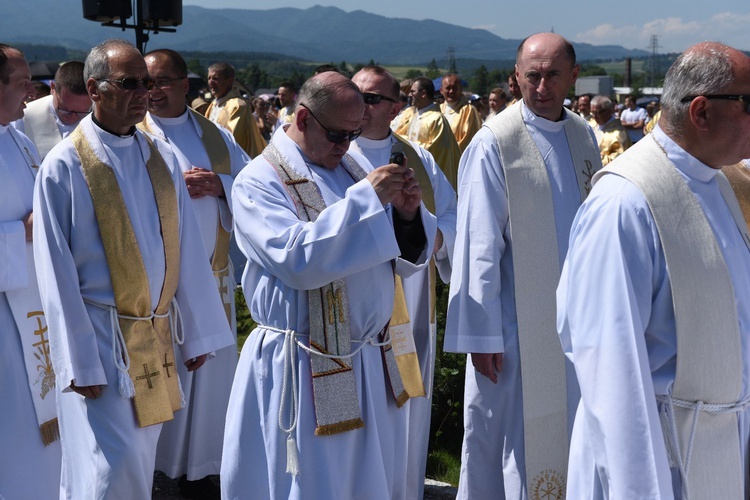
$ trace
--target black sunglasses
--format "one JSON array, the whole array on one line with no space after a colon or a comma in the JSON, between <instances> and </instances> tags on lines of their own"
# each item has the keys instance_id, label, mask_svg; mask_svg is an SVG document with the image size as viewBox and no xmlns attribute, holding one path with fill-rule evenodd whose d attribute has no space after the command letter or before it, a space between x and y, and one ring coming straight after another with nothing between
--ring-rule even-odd
<instances>
[{"instance_id":1,"label":"black sunglasses","mask_svg":"<svg viewBox=\"0 0 750 500\"><path fill-rule=\"evenodd\" d=\"M745 106L745 112L749 112L748 107L750 104L750 95L720 95L714 94L712 95L701 95L689 96L682 98L680 102L685 103L690 102L698 97L703 97L709 100L731 100L743 102Z\"/></svg>"},{"instance_id":2,"label":"black sunglasses","mask_svg":"<svg viewBox=\"0 0 750 500\"><path fill-rule=\"evenodd\" d=\"M362 128L352 131L331 131L317 119L310 109L304 104L300 104L300 106L306 109L313 118L326 132L328 141L332 143L337 144L347 141L347 140L352 141L358 138L362 132Z\"/></svg>"},{"instance_id":3,"label":"black sunglasses","mask_svg":"<svg viewBox=\"0 0 750 500\"><path fill-rule=\"evenodd\" d=\"M152 90L155 85L155 81L148 77L141 80L133 77L127 77L129 78L117 79L97 79L97 81L104 81L110 83L115 83L119 85L123 90L129 91L133 91L137 89L139 84L143 85L146 90Z\"/></svg>"},{"instance_id":4,"label":"black sunglasses","mask_svg":"<svg viewBox=\"0 0 750 500\"><path fill-rule=\"evenodd\" d=\"M375 105L380 104L381 100L385 100L394 103L398 102L396 100L386 96L374 93L363 93L363 99L365 104L370 105Z\"/></svg>"}]
</instances>

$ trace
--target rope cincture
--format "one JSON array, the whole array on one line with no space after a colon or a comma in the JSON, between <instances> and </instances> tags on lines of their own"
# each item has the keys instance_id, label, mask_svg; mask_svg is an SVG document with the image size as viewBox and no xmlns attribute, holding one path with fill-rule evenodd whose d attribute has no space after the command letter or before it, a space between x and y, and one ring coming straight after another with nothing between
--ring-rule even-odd
<instances>
[{"instance_id":1,"label":"rope cincture","mask_svg":"<svg viewBox=\"0 0 750 500\"><path fill-rule=\"evenodd\" d=\"M716 414L739 413L750 407L750 397L735 403L705 403L701 401L692 402L676 398L669 395L658 396L657 401L667 417L668 428L667 443L667 450L671 459L678 468L682 482L682 500L690 500L688 481L687 480L694 441L699 417L701 412ZM684 461L681 453L674 409L675 407L692 410L693 417Z\"/></svg>"},{"instance_id":2,"label":"rope cincture","mask_svg":"<svg viewBox=\"0 0 750 500\"><path fill-rule=\"evenodd\" d=\"M184 335L183 320L177 300L173 296L168 311L164 314L157 314L153 312L148 316L140 317L118 314L116 307L84 299L84 302L109 312L111 326L113 353L113 360L118 372L118 387L120 394L123 398L132 399L135 395L135 389L129 373L130 361L122 330L118 318L135 321L151 321L155 318L169 318L170 330L173 342L178 345L184 345ZM185 397L177 374L182 407L185 407Z\"/></svg>"},{"instance_id":3,"label":"rope cincture","mask_svg":"<svg viewBox=\"0 0 750 500\"><path fill-rule=\"evenodd\" d=\"M375 339L382 331L363 339L351 339L352 343L361 344L348 354L340 355L328 354L307 346L298 340L297 336L308 337L308 335L298 333L291 329L282 329L258 324L258 328L284 335L283 350L284 354L284 367L282 383L282 394L279 408L278 419L279 428L282 432L287 434L287 465L286 472L296 476L300 475L296 441L294 435L298 423L299 411L297 358L295 344L309 354L336 360L351 359L366 346L381 347L389 345L393 342L386 328L383 342L379 342ZM290 396L288 427L284 426L284 410L287 404L286 400ZM289 376L291 376L291 395L287 397L287 389L289 382Z\"/></svg>"}]
</instances>

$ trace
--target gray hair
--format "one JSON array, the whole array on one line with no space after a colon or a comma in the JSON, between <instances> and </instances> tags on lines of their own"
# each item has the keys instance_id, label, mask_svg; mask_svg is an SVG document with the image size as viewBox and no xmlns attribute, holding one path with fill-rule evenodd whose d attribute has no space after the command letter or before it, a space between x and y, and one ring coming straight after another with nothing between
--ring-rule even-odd
<instances>
[{"instance_id":1,"label":"gray hair","mask_svg":"<svg viewBox=\"0 0 750 500\"><path fill-rule=\"evenodd\" d=\"M314 77L310 77L302 86L297 96L296 104L295 108L303 104L314 114L323 113L335 98L347 92L353 92L361 96L361 91L352 81L347 78L343 78L332 81Z\"/></svg>"},{"instance_id":2,"label":"gray hair","mask_svg":"<svg viewBox=\"0 0 750 500\"><path fill-rule=\"evenodd\" d=\"M701 49L692 49L681 54L666 73L661 101L661 106L664 111L663 118L672 131L677 134L683 133L687 118L690 102L682 103L681 99L685 97L720 93L734 82L734 75L728 46L717 43L702 44Z\"/></svg>"},{"instance_id":3,"label":"gray hair","mask_svg":"<svg viewBox=\"0 0 750 500\"><path fill-rule=\"evenodd\" d=\"M128 41L121 39L109 39L92 48L85 60L83 75L84 81L88 81L91 77L97 80L108 78L111 72L107 51L116 48L138 52L136 48Z\"/></svg>"},{"instance_id":4,"label":"gray hair","mask_svg":"<svg viewBox=\"0 0 750 500\"><path fill-rule=\"evenodd\" d=\"M605 111L612 110L613 104L610 98L606 96L602 95L598 95L591 99L590 105L597 106L600 110Z\"/></svg>"}]
</instances>

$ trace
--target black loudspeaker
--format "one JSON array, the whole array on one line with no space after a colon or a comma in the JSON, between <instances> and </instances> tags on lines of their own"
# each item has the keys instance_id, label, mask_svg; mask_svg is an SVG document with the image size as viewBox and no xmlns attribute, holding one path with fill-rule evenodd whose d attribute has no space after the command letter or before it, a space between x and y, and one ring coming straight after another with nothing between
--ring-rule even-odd
<instances>
[{"instance_id":1,"label":"black loudspeaker","mask_svg":"<svg viewBox=\"0 0 750 500\"><path fill-rule=\"evenodd\" d=\"M83 17L88 20L102 23L118 21L122 18L127 19L132 16L131 0L83 0Z\"/></svg>"},{"instance_id":2,"label":"black loudspeaker","mask_svg":"<svg viewBox=\"0 0 750 500\"><path fill-rule=\"evenodd\" d=\"M182 24L182 0L142 0L142 18L146 26L177 26Z\"/></svg>"}]
</instances>

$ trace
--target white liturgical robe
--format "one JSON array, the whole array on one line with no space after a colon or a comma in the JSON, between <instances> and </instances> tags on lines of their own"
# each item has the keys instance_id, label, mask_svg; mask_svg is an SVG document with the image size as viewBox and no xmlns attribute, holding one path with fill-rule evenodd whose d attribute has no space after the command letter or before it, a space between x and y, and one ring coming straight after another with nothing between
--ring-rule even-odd
<instances>
[{"instance_id":1,"label":"white liturgical robe","mask_svg":"<svg viewBox=\"0 0 750 500\"><path fill-rule=\"evenodd\" d=\"M137 427L132 401L120 396L113 352L113 334L110 313L114 304L112 284L91 198L78 155L71 140L67 138L53 149L45 159L36 183L34 237L35 255L42 299L48 319L54 367L56 372L63 453L62 495L68 498L150 498L157 441L162 426ZM183 359L189 359L231 345L233 341L218 294L206 293L215 283L190 203L180 165L187 160L163 141L155 140L155 144L171 172L177 196L180 242L180 274L175 298L180 307L183 322L184 342L179 348ZM95 154L114 170L133 228L148 277L152 308L156 308L165 275L165 257L153 189L145 164L149 151L143 133L122 137L107 133L93 123L90 115L79 124ZM95 399L84 398L70 389L71 380L78 386L102 385L101 396Z\"/></svg>"},{"instance_id":2,"label":"white liturgical robe","mask_svg":"<svg viewBox=\"0 0 750 500\"><path fill-rule=\"evenodd\" d=\"M515 279L506 183L495 134L485 125L476 135L462 156L459 171L457 237L454 252L444 348L449 352L503 353L503 365L496 384L475 370L467 355L464 401L464 433L459 498L527 498L525 471L524 434L520 356L516 315ZM560 268L564 262L570 226L581 203L580 190L562 121L553 122L535 115L521 102L523 120L546 165L551 188ZM568 364L566 372L570 430L578 398L578 391L572 367ZM590 131L591 147L598 153L593 131Z\"/></svg>"},{"instance_id":3,"label":"white liturgical robe","mask_svg":"<svg viewBox=\"0 0 750 500\"><path fill-rule=\"evenodd\" d=\"M434 369L436 342L435 317L431 314L430 299L435 290L430 291L429 270L426 269L402 280L407 307L427 397L411 398L405 408L409 415L408 440L409 456L407 478L407 498L422 498L430 430L433 373ZM435 255L435 263L441 278L447 283L450 279L452 250L455 239L456 213L456 194L448 180L436 163L432 155L413 141L412 145L423 165L408 165L412 169L422 168L427 172L435 200L435 214L438 226L443 236L443 244ZM361 136L350 146L352 150L360 151L374 167L388 164L392 147L398 142L392 135L382 140L371 140Z\"/></svg>"},{"instance_id":4,"label":"white liturgical robe","mask_svg":"<svg viewBox=\"0 0 750 500\"><path fill-rule=\"evenodd\" d=\"M659 235L644 196L633 183L614 173L601 177L579 212L571 230L570 247L558 290L558 327L564 350L575 367L581 389L581 402L577 412L571 444L567 498L581 499L654 498L666 499L680 498L681 484L676 470L670 470L656 399L671 392L675 379L676 353L676 333L672 292ZM736 301L742 352L742 391L737 400L746 400L750 394L750 253L719 190L716 178L719 171L702 163L682 149L657 126L652 133L697 199L707 218L728 268ZM738 414L741 457L747 486L748 446L750 439L750 409Z\"/></svg>"},{"instance_id":5,"label":"white liturgical robe","mask_svg":"<svg viewBox=\"0 0 750 500\"><path fill-rule=\"evenodd\" d=\"M226 410L237 361L235 308L234 303L234 279L231 269L228 282L222 284L231 303L232 332L235 338L235 343L216 352L216 357L197 371L188 373L179 352L175 352L175 359L187 405L183 411L176 413L174 419L163 424L156 456L156 469L174 478L187 474L187 480L195 480L220 472L221 452ZM219 216L223 228L231 233L233 222L231 212L231 190L234 178L251 159L224 128L217 127L227 147L230 163L231 175L218 174L224 188L225 196L219 197L204 196L190 199L208 257L214 254ZM174 118L161 118L149 113L146 118L149 131L154 135L172 144L190 161L189 168L196 167L213 170L202 139L202 129L192 113L187 110L181 116Z\"/></svg>"},{"instance_id":6,"label":"white liturgical robe","mask_svg":"<svg viewBox=\"0 0 750 500\"><path fill-rule=\"evenodd\" d=\"M23 219L32 209L33 188L36 173L32 165L39 165L36 150L30 140L10 126L0 126L0 175L3 180L0 185L0 282L0 401L3 407L0 411L0 482L0 498L53 498L58 496L61 460L60 440L44 445L28 379L22 342L6 293L29 286L27 274L27 245Z\"/></svg>"},{"instance_id":7,"label":"white liturgical robe","mask_svg":"<svg viewBox=\"0 0 750 500\"><path fill-rule=\"evenodd\" d=\"M308 292L343 277L347 287L352 345L381 331L391 316L394 295L393 260L398 274L409 275L425 267L432 250L436 227L434 217L422 207L421 216L428 243L416 265L397 258L400 253L390 218L390 206L384 208L368 180L355 182L345 168L327 169L310 163L281 128L270 139L297 174L314 180L327 206L313 223L300 221L294 203L273 167L260 155L235 180L233 198L237 243L249 259L243 278L243 289L252 315L259 325L242 348L227 415L222 466L222 497L226 499L405 499L407 411L398 408L388 383L380 347L366 345L352 359L357 397L365 427L332 435L317 437L309 354L296 346L297 393L292 395L290 379L283 393L283 380L291 376L284 358L284 331L297 332L298 341L308 344L309 320ZM291 398L298 400L298 422L293 432L299 459L299 475L287 474L287 434L280 429L280 421L288 427ZM365 172L372 168L364 157L351 153ZM286 404L280 413L282 398Z\"/></svg>"}]
</instances>

